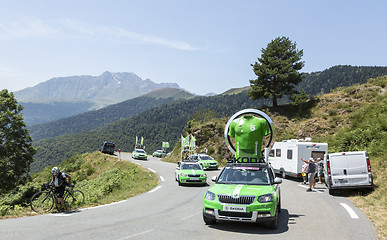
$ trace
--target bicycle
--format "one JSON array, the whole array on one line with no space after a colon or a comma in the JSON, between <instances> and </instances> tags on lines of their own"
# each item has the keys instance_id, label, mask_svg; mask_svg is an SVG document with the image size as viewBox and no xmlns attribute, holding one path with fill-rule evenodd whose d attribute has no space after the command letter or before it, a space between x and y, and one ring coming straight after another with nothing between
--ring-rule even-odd
<instances>
[{"instance_id":1,"label":"bicycle","mask_svg":"<svg viewBox=\"0 0 387 240\"><path fill-rule=\"evenodd\" d=\"M54 204L54 200L55 190L54 186L49 184L43 184L41 190L32 196L30 201L31 205L31 209L37 213L45 212L49 212L53 208ZM67 211L71 210L75 210L80 207L81 207L84 202L85 197L83 192L79 190L70 190L70 186L66 186L64 196L63 196L65 204L65 210ZM59 199L57 204L60 205ZM73 186L73 184L70 185Z\"/></svg>"}]
</instances>

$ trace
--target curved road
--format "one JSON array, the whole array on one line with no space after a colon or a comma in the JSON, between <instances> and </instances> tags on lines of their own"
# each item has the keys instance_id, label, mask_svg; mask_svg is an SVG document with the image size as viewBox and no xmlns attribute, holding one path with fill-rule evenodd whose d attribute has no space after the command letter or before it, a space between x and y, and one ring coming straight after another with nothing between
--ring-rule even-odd
<instances>
[{"instance_id":1,"label":"curved road","mask_svg":"<svg viewBox=\"0 0 387 240\"><path fill-rule=\"evenodd\" d=\"M183 186L179 187L174 178L176 164L162 162L157 158L149 157L148 161L133 160L130 153L121 153L121 159L132 161L157 173L160 178L160 184L151 191L123 201L112 204L97 207L82 209L78 212L49 214L22 218L0 220L0 239L51 239L110 239L114 240L135 239L212 239L249 239L259 237L267 239L364 239L376 239L376 233L372 224L361 211L354 207L352 203L344 197L330 196L325 188L316 184L320 188L312 192L306 192L306 188L298 182L285 179L281 185L282 197L282 210L280 214L279 226L277 230L268 229L258 224L227 222L223 222L210 226L205 225L202 219L202 201L204 194L212 183L211 177L219 174L220 171L207 171L209 186L203 187Z\"/></svg>"}]
</instances>

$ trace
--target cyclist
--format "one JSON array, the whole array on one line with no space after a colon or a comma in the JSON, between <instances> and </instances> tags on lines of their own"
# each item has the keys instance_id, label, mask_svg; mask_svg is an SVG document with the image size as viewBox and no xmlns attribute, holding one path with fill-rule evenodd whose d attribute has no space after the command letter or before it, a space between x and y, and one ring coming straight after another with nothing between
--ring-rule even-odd
<instances>
[{"instance_id":1,"label":"cyclist","mask_svg":"<svg viewBox=\"0 0 387 240\"><path fill-rule=\"evenodd\" d=\"M56 208L58 208L58 198L59 198L61 205L60 213L65 211L65 209L64 201L63 197L66 185L70 185L71 183L71 176L65 173L60 171L58 167L53 167L51 171L52 174L52 178L50 184L54 184L55 188L54 200Z\"/></svg>"}]
</instances>

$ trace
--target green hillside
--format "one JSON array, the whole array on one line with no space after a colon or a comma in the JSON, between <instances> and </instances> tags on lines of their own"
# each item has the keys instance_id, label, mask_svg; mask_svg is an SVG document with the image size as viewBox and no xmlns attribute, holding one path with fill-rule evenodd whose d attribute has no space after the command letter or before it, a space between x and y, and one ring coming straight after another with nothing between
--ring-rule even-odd
<instances>
[{"instance_id":1,"label":"green hillside","mask_svg":"<svg viewBox=\"0 0 387 240\"><path fill-rule=\"evenodd\" d=\"M160 148L163 141L167 141L173 145L179 139L183 129L187 122L198 112L204 111L205 112L210 111L217 117L222 117L227 116L232 112L238 111L245 108L258 108L262 106L265 101L253 101L249 99L245 92L244 93L233 95L221 95L210 97L198 97L188 100L175 101L149 110L128 118L122 119L104 126L97 128L87 132L64 135L52 138L47 138L34 142L33 146L40 147L31 166L31 171L36 172L48 165L54 165L75 154L80 153L90 152L98 150L103 141L112 141L116 143L116 149L120 149L123 151L132 151L135 143L135 135L145 138L146 151L150 153ZM79 123L73 122L74 127Z\"/></svg>"},{"instance_id":2,"label":"green hillside","mask_svg":"<svg viewBox=\"0 0 387 240\"><path fill-rule=\"evenodd\" d=\"M83 191L86 197L83 207L87 207L110 203L129 198L150 190L156 186L159 182L158 176L152 172L128 161L120 161L116 158L97 152L87 154L79 154L67 159L59 165L59 169L67 173L71 176L72 183L75 183L75 189ZM31 210L29 203L30 198L35 192L39 191L42 184L51 181L51 166L45 168L40 172L32 175L30 179L12 192L0 196L0 218L5 217L13 217L31 215L35 215Z\"/></svg>"},{"instance_id":3,"label":"green hillside","mask_svg":"<svg viewBox=\"0 0 387 240\"><path fill-rule=\"evenodd\" d=\"M122 119L135 115L155 107L180 99L184 99L192 97L194 95L179 89L159 89L146 95L128 100L117 104L110 105L101 109L84 113L78 115L57 120L38 125L30 126L29 128L32 138L36 141L46 138L49 138L67 134L78 133L85 132L113 122Z\"/></svg>"}]
</instances>

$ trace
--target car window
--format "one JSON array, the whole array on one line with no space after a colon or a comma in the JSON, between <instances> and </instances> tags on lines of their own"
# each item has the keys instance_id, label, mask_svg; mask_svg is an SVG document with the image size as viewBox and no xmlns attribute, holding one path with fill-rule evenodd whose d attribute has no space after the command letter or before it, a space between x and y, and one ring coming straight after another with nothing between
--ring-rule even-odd
<instances>
[{"instance_id":1,"label":"car window","mask_svg":"<svg viewBox=\"0 0 387 240\"><path fill-rule=\"evenodd\" d=\"M201 169L200 165L196 164L183 164L181 167L181 169L186 170L192 169L195 170L201 170Z\"/></svg>"},{"instance_id":2,"label":"car window","mask_svg":"<svg viewBox=\"0 0 387 240\"><path fill-rule=\"evenodd\" d=\"M202 161L203 160L213 160L213 158L207 155L202 156L200 157Z\"/></svg>"},{"instance_id":3,"label":"car window","mask_svg":"<svg viewBox=\"0 0 387 240\"><path fill-rule=\"evenodd\" d=\"M137 150L134 152L141 153L145 153L145 151L143 150Z\"/></svg>"},{"instance_id":4,"label":"car window","mask_svg":"<svg viewBox=\"0 0 387 240\"><path fill-rule=\"evenodd\" d=\"M217 183L226 184L237 184L258 185L270 185L270 177L266 167L258 167L234 166L232 167L225 167L218 179Z\"/></svg>"}]
</instances>

